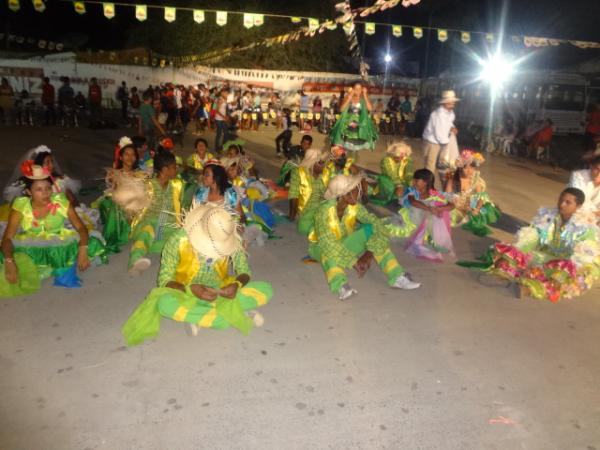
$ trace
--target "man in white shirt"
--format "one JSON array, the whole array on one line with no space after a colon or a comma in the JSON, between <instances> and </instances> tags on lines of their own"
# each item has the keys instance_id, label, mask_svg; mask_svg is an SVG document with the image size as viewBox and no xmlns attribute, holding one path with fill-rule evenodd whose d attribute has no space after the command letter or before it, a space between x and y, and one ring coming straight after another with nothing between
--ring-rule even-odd
<instances>
[{"instance_id":1,"label":"man in white shirt","mask_svg":"<svg viewBox=\"0 0 600 450\"><path fill-rule=\"evenodd\" d=\"M456 96L454 91L451 90L442 92L442 97L439 103L440 106L431 113L428 121L423 133L423 146L425 162L425 167L435 174L439 154L443 147L449 143L451 133L457 134L457 130L454 125L455 115L453 111L456 103L460 100Z\"/></svg>"},{"instance_id":2,"label":"man in white shirt","mask_svg":"<svg viewBox=\"0 0 600 450\"><path fill-rule=\"evenodd\" d=\"M585 193L585 202L581 209L595 214L598 223L600 224L600 155L594 157L590 163L590 168L572 172L569 183L569 187L574 187L579 189Z\"/></svg>"}]
</instances>

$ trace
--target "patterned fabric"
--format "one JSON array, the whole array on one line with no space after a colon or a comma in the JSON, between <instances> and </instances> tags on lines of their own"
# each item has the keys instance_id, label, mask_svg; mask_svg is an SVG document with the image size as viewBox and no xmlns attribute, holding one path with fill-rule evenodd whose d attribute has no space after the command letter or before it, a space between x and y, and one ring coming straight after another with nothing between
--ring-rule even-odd
<instances>
[{"instance_id":1,"label":"patterned fabric","mask_svg":"<svg viewBox=\"0 0 600 450\"><path fill-rule=\"evenodd\" d=\"M204 158L200 158L200 157L197 153L193 153L193 154L189 156L186 162L187 166L199 171L203 170L204 166L205 166L207 161L215 158L213 154L207 151Z\"/></svg>"},{"instance_id":2,"label":"patterned fabric","mask_svg":"<svg viewBox=\"0 0 600 450\"><path fill-rule=\"evenodd\" d=\"M390 178L395 186L409 187L412 183L412 176L413 172L412 167L413 165L411 157L405 157L398 163L392 156L385 156L380 163L381 174Z\"/></svg>"},{"instance_id":3,"label":"patterned fabric","mask_svg":"<svg viewBox=\"0 0 600 450\"><path fill-rule=\"evenodd\" d=\"M239 203L239 199L238 195L236 191L232 186L225 191L224 196L224 202L225 206L231 209L235 209ZM204 203L208 202L208 197L210 189L203 185L197 189L195 196L195 200L200 203Z\"/></svg>"},{"instance_id":4,"label":"patterned fabric","mask_svg":"<svg viewBox=\"0 0 600 450\"><path fill-rule=\"evenodd\" d=\"M330 180L337 175L341 174L346 175L352 175L351 169L355 162L354 158L348 157L345 164L343 169L338 169L333 160L330 161L326 164L320 177L325 187L327 187Z\"/></svg>"},{"instance_id":5,"label":"patterned fabric","mask_svg":"<svg viewBox=\"0 0 600 450\"><path fill-rule=\"evenodd\" d=\"M65 229L65 222L68 216L69 202L66 196L61 193L53 193L50 198L50 202L47 207L47 214L43 217L36 217L33 211L30 197L20 197L14 200L11 208L22 215L20 227L22 231L18 233L14 238L18 240L31 239L46 239L72 237L76 235L76 231Z\"/></svg>"},{"instance_id":6,"label":"patterned fabric","mask_svg":"<svg viewBox=\"0 0 600 450\"><path fill-rule=\"evenodd\" d=\"M355 151L366 149L373 150L378 137L377 131L372 119L369 114L365 100L361 98L359 103L350 103L346 109L342 113L339 119L332 128L329 135L332 145L340 145L348 150Z\"/></svg>"}]
</instances>

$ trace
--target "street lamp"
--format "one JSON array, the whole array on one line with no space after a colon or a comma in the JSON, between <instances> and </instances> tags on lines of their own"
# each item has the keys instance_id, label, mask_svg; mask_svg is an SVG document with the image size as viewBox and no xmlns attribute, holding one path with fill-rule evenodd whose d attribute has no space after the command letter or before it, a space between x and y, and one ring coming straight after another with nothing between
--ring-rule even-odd
<instances>
[{"instance_id":1,"label":"street lamp","mask_svg":"<svg viewBox=\"0 0 600 450\"><path fill-rule=\"evenodd\" d=\"M386 65L390 63L392 60L392 56L388 53L386 53L384 57L384 62L385 60Z\"/></svg>"}]
</instances>

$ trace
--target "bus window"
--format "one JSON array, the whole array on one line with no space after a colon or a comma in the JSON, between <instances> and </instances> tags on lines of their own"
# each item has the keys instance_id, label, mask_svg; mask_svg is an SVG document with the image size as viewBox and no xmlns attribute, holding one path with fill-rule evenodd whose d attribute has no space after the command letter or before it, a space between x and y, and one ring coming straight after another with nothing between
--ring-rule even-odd
<instances>
[{"instance_id":1,"label":"bus window","mask_svg":"<svg viewBox=\"0 0 600 450\"><path fill-rule=\"evenodd\" d=\"M577 111L583 111L585 106L585 86L553 85L547 85L544 97L544 105L545 109L550 110Z\"/></svg>"}]
</instances>

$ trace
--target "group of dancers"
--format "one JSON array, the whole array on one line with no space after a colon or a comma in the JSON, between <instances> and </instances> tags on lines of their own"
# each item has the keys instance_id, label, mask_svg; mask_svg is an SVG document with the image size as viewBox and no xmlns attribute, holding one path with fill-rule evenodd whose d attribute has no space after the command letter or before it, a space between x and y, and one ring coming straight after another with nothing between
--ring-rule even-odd
<instances>
[{"instance_id":1,"label":"group of dancers","mask_svg":"<svg viewBox=\"0 0 600 450\"><path fill-rule=\"evenodd\" d=\"M373 148L377 135L371 130L364 133L362 112L370 109L367 94L356 85L344 106L340 128L332 131L330 149L323 150L304 145L283 165L278 184L260 177L241 140L227 142L220 153L211 153L204 138L196 139L190 158L179 157L170 138L161 139L157 149L149 149L143 137L122 138L115 147L113 167L107 172L105 191L89 208L77 201L79 184L62 173L51 149L43 145L28 152L19 164L19 173L4 190L5 203L0 209L0 223L3 228L0 261L0 297L27 295L40 290L42 280L53 276L55 285L72 287L80 284L77 272L108 261L110 255L129 245L128 272L134 277L151 266L150 253L161 253L157 284L121 328L128 345L135 345L159 333L161 316L185 323L192 335L201 327L221 329L233 326L245 334L265 320L256 310L267 303L274 293L270 283L253 280L247 256L249 247L275 237L274 228L281 220L270 206L275 200L289 199L288 221L297 221L298 232L306 237L307 253L303 261L320 263L331 292L344 301L357 294L346 273L353 268L361 278L375 261L391 288L411 290L421 286L403 269L391 249L390 241L400 238L407 253L436 263L454 255L451 228L459 226L479 236L486 236L501 214L490 198L479 169L485 160L480 153L464 148L435 188L436 175L428 169L413 170L412 148L404 141L391 143L380 163L381 173L374 177L366 174L356 163L357 151L346 148ZM519 230L515 244L495 243L477 263L458 262L516 287L519 295L554 301L574 297L588 290L600 275L600 156L590 160L590 168L572 174L571 185L561 192L556 208L543 208L528 226ZM364 206L368 203L395 206L395 214L380 218Z\"/></svg>"}]
</instances>

